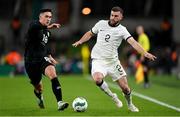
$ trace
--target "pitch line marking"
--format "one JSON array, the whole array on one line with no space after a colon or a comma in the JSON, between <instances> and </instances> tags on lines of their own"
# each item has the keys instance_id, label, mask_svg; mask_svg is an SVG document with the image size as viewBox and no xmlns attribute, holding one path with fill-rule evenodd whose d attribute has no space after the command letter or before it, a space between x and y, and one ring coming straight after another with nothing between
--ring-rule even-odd
<instances>
[{"instance_id":1,"label":"pitch line marking","mask_svg":"<svg viewBox=\"0 0 180 117\"><path fill-rule=\"evenodd\" d=\"M133 90L132 95L134 95L135 96L149 101L160 105L166 107L177 111L180 112L180 108L178 108L176 107L163 102L150 97L139 93L134 91ZM116 85L108 82L109 86L115 89L119 89L120 88ZM91 77L87 77L88 80L92 80Z\"/></svg>"},{"instance_id":2,"label":"pitch line marking","mask_svg":"<svg viewBox=\"0 0 180 117\"><path fill-rule=\"evenodd\" d=\"M149 101L160 105L166 107L177 111L180 112L180 108L178 108L176 107L163 102L150 97L139 93L134 91L133 90L132 95L133 95L138 97ZM109 86L115 89L119 89L119 87L111 83L109 83Z\"/></svg>"}]
</instances>

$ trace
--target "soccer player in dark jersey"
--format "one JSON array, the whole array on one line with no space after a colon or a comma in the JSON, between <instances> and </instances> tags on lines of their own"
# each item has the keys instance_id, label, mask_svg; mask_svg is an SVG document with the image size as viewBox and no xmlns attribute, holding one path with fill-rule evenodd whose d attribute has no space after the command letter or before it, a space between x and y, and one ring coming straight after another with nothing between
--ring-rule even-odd
<instances>
[{"instance_id":1,"label":"soccer player in dark jersey","mask_svg":"<svg viewBox=\"0 0 180 117\"><path fill-rule=\"evenodd\" d=\"M63 110L67 108L69 104L67 102L63 102L62 99L62 95L61 86L58 80L55 68L55 64L57 64L57 62L51 55L50 51L47 46L48 41L50 36L50 33L48 29L56 28L60 28L60 24L54 23L50 24L52 17L52 13L51 9L41 9L39 15L39 20L31 22L26 36L25 48L25 52L24 56L25 60L25 68L29 78L30 78L31 82L31 83L34 87L34 93L36 96L38 100L38 104L40 108L44 108L43 95L42 97L43 86L41 81L42 77L42 73L43 74L48 77L51 81L52 85L52 89L55 96L57 100L58 108L58 110Z\"/></svg>"}]
</instances>

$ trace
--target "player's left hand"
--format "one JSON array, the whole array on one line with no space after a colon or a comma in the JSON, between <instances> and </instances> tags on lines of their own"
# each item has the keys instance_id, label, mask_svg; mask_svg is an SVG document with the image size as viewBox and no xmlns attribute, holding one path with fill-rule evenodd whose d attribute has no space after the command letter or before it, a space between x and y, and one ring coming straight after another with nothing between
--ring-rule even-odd
<instances>
[{"instance_id":1,"label":"player's left hand","mask_svg":"<svg viewBox=\"0 0 180 117\"><path fill-rule=\"evenodd\" d=\"M153 55L150 53L146 52L144 55L145 57L153 61L157 58L157 57Z\"/></svg>"},{"instance_id":2,"label":"player's left hand","mask_svg":"<svg viewBox=\"0 0 180 117\"><path fill-rule=\"evenodd\" d=\"M50 54L49 58L50 62L54 65L58 64L58 63Z\"/></svg>"},{"instance_id":3,"label":"player's left hand","mask_svg":"<svg viewBox=\"0 0 180 117\"><path fill-rule=\"evenodd\" d=\"M53 23L51 24L46 28L50 29L55 28L60 28L61 25L57 23Z\"/></svg>"},{"instance_id":4,"label":"player's left hand","mask_svg":"<svg viewBox=\"0 0 180 117\"><path fill-rule=\"evenodd\" d=\"M50 59L52 64L55 65L59 63L54 59Z\"/></svg>"}]
</instances>

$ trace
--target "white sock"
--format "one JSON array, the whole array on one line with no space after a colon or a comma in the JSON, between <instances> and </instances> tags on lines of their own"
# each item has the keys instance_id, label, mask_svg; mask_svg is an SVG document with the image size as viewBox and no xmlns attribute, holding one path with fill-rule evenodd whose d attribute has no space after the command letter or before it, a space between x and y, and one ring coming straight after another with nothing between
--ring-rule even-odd
<instances>
[{"instance_id":1,"label":"white sock","mask_svg":"<svg viewBox=\"0 0 180 117\"><path fill-rule=\"evenodd\" d=\"M63 101L58 101L57 103L59 106L62 102Z\"/></svg>"},{"instance_id":2,"label":"white sock","mask_svg":"<svg viewBox=\"0 0 180 117\"><path fill-rule=\"evenodd\" d=\"M101 86L100 85L101 90L103 90L108 96L112 97L113 95L112 91L109 89L108 85L104 80Z\"/></svg>"}]
</instances>

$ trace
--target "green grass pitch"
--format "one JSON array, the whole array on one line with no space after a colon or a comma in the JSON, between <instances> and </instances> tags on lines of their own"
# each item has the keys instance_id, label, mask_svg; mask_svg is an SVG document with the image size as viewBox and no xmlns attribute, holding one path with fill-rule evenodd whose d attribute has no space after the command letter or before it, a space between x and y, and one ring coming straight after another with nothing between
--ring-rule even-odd
<instances>
[{"instance_id":1,"label":"green grass pitch","mask_svg":"<svg viewBox=\"0 0 180 117\"><path fill-rule=\"evenodd\" d=\"M8 76L0 76L0 116L180 116L180 112L152 102L133 95L133 101L136 106L141 110L137 113L133 113L128 111L126 103L124 98L120 90L116 88L110 87L112 91L117 93L119 97L122 101L124 106L121 108L117 108L110 98L103 93L94 83L93 81L81 75L61 75L58 80L61 82L63 94L63 100L69 102L70 104L69 108L61 112L57 111L57 104L51 88L51 83L48 78L43 78L44 89L44 93L45 109L39 109L36 103L36 99L33 93L33 87L30 85L29 80L26 76L17 76L14 78L8 78ZM129 84L133 91L150 97L168 104L178 108L180 108L180 80L179 80L172 76L162 75L164 76L151 76L151 87L148 89L144 89L142 84L137 85L133 77L128 78ZM73 111L72 106L72 102L77 96L81 96L87 99L88 104L88 108L85 112L79 113ZM106 81L111 84L117 84L112 82L110 78L105 78Z\"/></svg>"}]
</instances>

